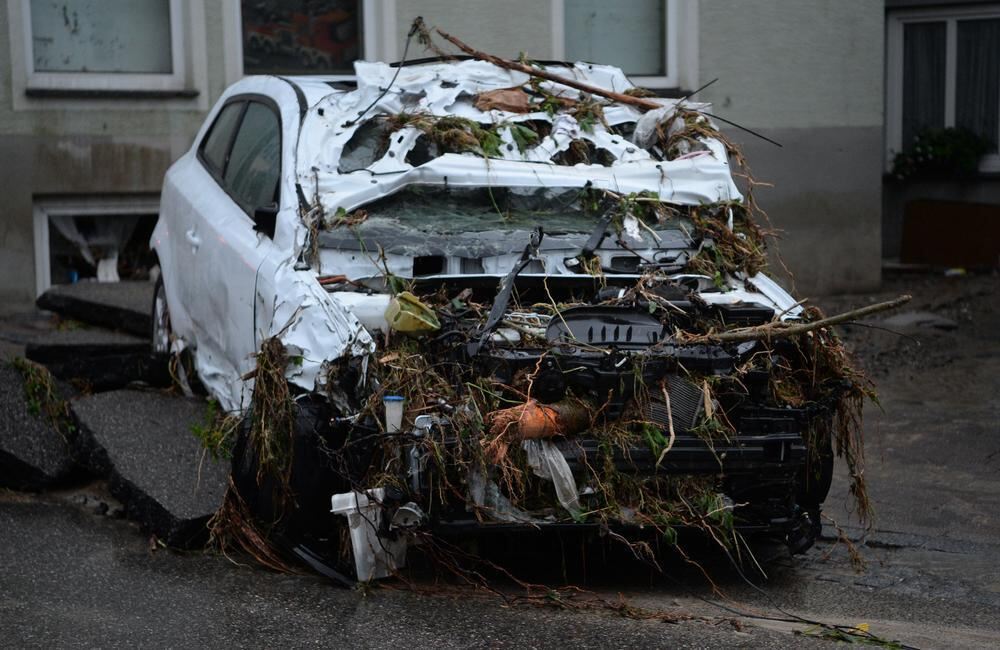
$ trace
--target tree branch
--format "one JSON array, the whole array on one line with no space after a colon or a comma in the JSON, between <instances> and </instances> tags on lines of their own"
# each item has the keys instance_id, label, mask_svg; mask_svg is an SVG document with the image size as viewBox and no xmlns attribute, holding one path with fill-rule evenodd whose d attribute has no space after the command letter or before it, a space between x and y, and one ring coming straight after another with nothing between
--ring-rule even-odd
<instances>
[{"instance_id":1,"label":"tree branch","mask_svg":"<svg viewBox=\"0 0 1000 650\"><path fill-rule=\"evenodd\" d=\"M742 328L722 332L683 337L683 343L734 342L739 342L763 339L785 338L828 327L874 314L896 308L911 300L911 295L902 295L896 299L871 305L812 322L806 323L788 323L780 321L771 322L764 325Z\"/></svg>"},{"instance_id":2,"label":"tree branch","mask_svg":"<svg viewBox=\"0 0 1000 650\"><path fill-rule=\"evenodd\" d=\"M476 59L488 62L503 68L521 72L531 76L538 77L591 94L601 96L621 103L628 104L646 110L653 110L663 108L663 104L646 99L612 91L553 74L543 69L517 62L508 60L476 50L455 37L436 27L437 33L464 52Z\"/></svg>"}]
</instances>

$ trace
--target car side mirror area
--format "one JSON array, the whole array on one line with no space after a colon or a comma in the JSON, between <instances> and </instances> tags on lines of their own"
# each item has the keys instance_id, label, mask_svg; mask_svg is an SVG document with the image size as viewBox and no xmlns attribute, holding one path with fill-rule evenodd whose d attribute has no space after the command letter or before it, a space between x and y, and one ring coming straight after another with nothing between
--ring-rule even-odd
<instances>
[{"instance_id":1,"label":"car side mirror area","mask_svg":"<svg viewBox=\"0 0 1000 650\"><path fill-rule=\"evenodd\" d=\"M279 210L277 203L273 203L256 207L253 214L254 230L265 235L273 240L275 232L277 215Z\"/></svg>"}]
</instances>

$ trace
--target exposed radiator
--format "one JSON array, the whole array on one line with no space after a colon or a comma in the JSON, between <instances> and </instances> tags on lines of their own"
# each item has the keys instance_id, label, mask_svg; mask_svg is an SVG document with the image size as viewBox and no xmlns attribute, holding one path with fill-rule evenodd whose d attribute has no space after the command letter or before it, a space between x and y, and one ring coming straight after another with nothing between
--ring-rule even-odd
<instances>
[{"instance_id":1,"label":"exposed radiator","mask_svg":"<svg viewBox=\"0 0 1000 650\"><path fill-rule=\"evenodd\" d=\"M669 412L676 432L689 430L696 425L702 413L703 407L703 392L698 386L677 375L669 375L664 378L670 398L670 407ZM668 409L663 394L658 385L648 387L650 400L647 415L650 421L663 427L667 427Z\"/></svg>"}]
</instances>

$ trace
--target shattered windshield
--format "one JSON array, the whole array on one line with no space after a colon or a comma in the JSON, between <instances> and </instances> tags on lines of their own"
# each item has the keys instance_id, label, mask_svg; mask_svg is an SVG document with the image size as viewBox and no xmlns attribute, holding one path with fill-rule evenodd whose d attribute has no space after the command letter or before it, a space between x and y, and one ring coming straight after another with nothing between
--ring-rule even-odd
<instances>
[{"instance_id":1,"label":"shattered windshield","mask_svg":"<svg viewBox=\"0 0 1000 650\"><path fill-rule=\"evenodd\" d=\"M544 232L543 249L579 248L596 237L594 246L617 247L613 242L627 241L623 249L686 249L690 247L690 222L682 212L650 197L625 197L588 188L497 187L453 188L434 185L411 185L392 195L372 202L349 213L342 210L325 220L318 234L320 247L328 249L367 250L383 247L385 251L413 256L443 254L479 257L520 252L526 244L529 234L540 226Z\"/></svg>"},{"instance_id":2,"label":"shattered windshield","mask_svg":"<svg viewBox=\"0 0 1000 650\"><path fill-rule=\"evenodd\" d=\"M588 233L593 230L600 214L600 198L587 188L518 188L496 187L474 188L449 188L437 186L411 186L389 197L365 206L367 216L366 225L396 225L436 234L449 234L503 230L530 230L540 225L549 234Z\"/></svg>"}]
</instances>

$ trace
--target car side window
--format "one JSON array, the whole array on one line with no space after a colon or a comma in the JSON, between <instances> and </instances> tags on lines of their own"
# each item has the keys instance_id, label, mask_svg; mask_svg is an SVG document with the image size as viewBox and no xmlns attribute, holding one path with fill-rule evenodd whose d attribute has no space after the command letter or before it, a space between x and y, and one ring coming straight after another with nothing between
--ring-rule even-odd
<instances>
[{"instance_id":1,"label":"car side window","mask_svg":"<svg viewBox=\"0 0 1000 650\"><path fill-rule=\"evenodd\" d=\"M281 151L280 122L275 112L263 103L250 101L247 108L232 147L224 173L223 180L232 197L252 216L257 208L269 205L278 200L278 186L280 175L280 157Z\"/></svg>"},{"instance_id":2,"label":"car side window","mask_svg":"<svg viewBox=\"0 0 1000 650\"><path fill-rule=\"evenodd\" d=\"M202 143L201 152L203 159L212 170L220 176L225 168L226 160L235 131L240 119L245 102L234 102L223 107L212 126L208 135Z\"/></svg>"}]
</instances>

